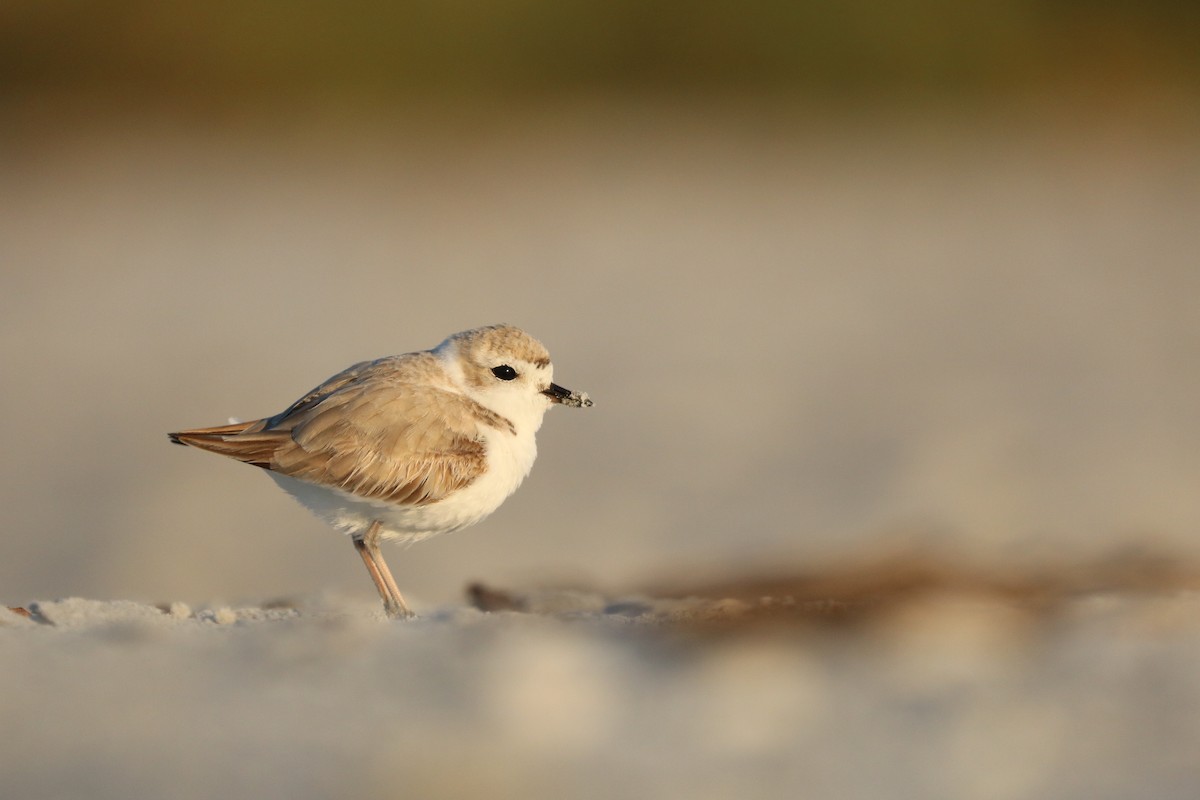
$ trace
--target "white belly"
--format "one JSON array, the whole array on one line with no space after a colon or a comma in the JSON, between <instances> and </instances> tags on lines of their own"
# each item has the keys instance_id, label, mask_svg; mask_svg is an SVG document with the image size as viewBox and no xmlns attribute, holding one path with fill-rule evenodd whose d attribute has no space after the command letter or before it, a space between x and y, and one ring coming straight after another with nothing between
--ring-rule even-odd
<instances>
[{"instance_id":1,"label":"white belly","mask_svg":"<svg viewBox=\"0 0 1200 800\"><path fill-rule=\"evenodd\" d=\"M519 435L496 431L488 436L488 467L485 473L464 488L438 502L423 506L407 506L360 498L342 490L300 480L273 472L268 473L276 483L321 519L345 534L361 535L376 521L380 521L382 538L409 543L463 528L480 521L501 505L519 486L531 469L536 457L536 443L532 432Z\"/></svg>"}]
</instances>

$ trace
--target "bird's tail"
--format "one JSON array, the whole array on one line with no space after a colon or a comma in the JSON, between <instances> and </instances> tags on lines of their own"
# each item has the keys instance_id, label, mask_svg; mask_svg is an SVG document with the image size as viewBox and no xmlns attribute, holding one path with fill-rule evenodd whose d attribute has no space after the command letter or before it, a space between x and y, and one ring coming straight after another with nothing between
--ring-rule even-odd
<instances>
[{"instance_id":1,"label":"bird's tail","mask_svg":"<svg viewBox=\"0 0 1200 800\"><path fill-rule=\"evenodd\" d=\"M280 433L276 432L262 432L263 419L212 427L192 429L169 433L168 437L172 443L194 447L268 469L273 455L279 444Z\"/></svg>"}]
</instances>

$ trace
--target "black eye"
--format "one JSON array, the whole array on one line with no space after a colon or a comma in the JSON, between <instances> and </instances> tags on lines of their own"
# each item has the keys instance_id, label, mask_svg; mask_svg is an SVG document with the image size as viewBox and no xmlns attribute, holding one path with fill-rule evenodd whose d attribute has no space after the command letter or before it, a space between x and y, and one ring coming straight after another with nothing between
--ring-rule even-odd
<instances>
[{"instance_id":1,"label":"black eye","mask_svg":"<svg viewBox=\"0 0 1200 800\"><path fill-rule=\"evenodd\" d=\"M498 378L505 381L510 381L515 379L518 375L515 369L507 365L501 365L491 369L492 373Z\"/></svg>"}]
</instances>

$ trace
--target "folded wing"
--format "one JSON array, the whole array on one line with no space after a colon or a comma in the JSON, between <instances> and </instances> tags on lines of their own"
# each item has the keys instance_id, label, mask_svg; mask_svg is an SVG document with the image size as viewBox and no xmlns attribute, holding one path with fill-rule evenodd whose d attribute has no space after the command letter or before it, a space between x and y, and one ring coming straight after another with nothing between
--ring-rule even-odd
<instances>
[{"instance_id":1,"label":"folded wing","mask_svg":"<svg viewBox=\"0 0 1200 800\"><path fill-rule=\"evenodd\" d=\"M397 380L396 370L380 362L366 362L335 376L279 415L257 421L170 433L170 440L213 452L305 481L347 491L361 497L405 505L428 505L473 482L487 468L481 426L494 423L494 415L462 395L423 384Z\"/></svg>"}]
</instances>

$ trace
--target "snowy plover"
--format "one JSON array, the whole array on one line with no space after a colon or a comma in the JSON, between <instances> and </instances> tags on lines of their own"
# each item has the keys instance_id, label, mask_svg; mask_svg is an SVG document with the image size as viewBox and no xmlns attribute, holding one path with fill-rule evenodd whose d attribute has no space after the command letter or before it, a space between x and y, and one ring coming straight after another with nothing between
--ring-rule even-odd
<instances>
[{"instance_id":1,"label":"snowy plover","mask_svg":"<svg viewBox=\"0 0 1200 800\"><path fill-rule=\"evenodd\" d=\"M379 550L381 538L412 542L465 527L484 519L514 492L530 471L536 456L535 436L551 403L587 408L593 401L553 383L549 354L540 342L514 326L494 325L454 334L434 349L359 363L333 376L278 414L264 419L168 434L173 443L193 446L263 468L285 490L322 519L351 537L379 592L389 617L412 616Z\"/></svg>"}]
</instances>

